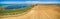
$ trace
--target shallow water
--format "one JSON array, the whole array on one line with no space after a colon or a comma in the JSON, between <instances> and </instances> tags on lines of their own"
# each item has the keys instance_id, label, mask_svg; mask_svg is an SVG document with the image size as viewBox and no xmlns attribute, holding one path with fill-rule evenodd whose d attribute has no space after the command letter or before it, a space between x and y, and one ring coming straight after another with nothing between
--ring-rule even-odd
<instances>
[{"instance_id":1,"label":"shallow water","mask_svg":"<svg viewBox=\"0 0 60 19\"><path fill-rule=\"evenodd\" d=\"M0 7L5 7L5 9L9 9L7 10L12 9L24 8L28 7L30 4L0 4Z\"/></svg>"}]
</instances>

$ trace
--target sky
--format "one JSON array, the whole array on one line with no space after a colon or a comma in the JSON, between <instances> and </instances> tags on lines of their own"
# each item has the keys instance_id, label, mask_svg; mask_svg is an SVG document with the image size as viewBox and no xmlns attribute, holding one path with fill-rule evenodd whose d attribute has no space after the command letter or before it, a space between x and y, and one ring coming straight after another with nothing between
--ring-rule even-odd
<instances>
[{"instance_id":1,"label":"sky","mask_svg":"<svg viewBox=\"0 0 60 19\"><path fill-rule=\"evenodd\" d=\"M54 1L59 2L60 0L0 0L1 2L4 1Z\"/></svg>"},{"instance_id":2,"label":"sky","mask_svg":"<svg viewBox=\"0 0 60 19\"><path fill-rule=\"evenodd\" d=\"M0 3L7 3L5 4L14 3L60 3L60 0L0 0Z\"/></svg>"}]
</instances>

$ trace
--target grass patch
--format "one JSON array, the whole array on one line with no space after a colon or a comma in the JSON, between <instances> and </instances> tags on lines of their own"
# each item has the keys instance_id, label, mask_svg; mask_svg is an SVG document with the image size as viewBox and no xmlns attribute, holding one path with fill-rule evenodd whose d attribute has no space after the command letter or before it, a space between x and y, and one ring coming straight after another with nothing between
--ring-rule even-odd
<instances>
[{"instance_id":1,"label":"grass patch","mask_svg":"<svg viewBox=\"0 0 60 19\"><path fill-rule=\"evenodd\" d=\"M11 14L16 14L14 13L19 14L21 14L31 9L33 6L27 6L29 7L19 9L11 10L5 10L5 8L0 8L1 10L0 9L0 14L1 16Z\"/></svg>"}]
</instances>

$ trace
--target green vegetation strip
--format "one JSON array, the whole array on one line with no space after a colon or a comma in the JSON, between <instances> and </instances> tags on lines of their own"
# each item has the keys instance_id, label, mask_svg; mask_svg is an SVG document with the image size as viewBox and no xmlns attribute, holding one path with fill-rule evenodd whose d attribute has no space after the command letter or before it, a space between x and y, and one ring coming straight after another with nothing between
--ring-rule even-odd
<instances>
[{"instance_id":1,"label":"green vegetation strip","mask_svg":"<svg viewBox=\"0 0 60 19\"><path fill-rule=\"evenodd\" d=\"M4 8L0 10L0 16L11 14L12 14L12 15L16 13L17 14L21 14L31 9L33 6L28 6L28 7L20 9L10 10L4 10Z\"/></svg>"}]
</instances>

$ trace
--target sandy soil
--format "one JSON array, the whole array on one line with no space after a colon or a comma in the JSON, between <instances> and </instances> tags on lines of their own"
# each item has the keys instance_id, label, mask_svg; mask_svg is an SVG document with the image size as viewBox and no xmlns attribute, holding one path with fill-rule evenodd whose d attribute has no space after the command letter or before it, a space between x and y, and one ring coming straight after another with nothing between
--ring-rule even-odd
<instances>
[{"instance_id":1,"label":"sandy soil","mask_svg":"<svg viewBox=\"0 0 60 19\"><path fill-rule=\"evenodd\" d=\"M2 18L3 19L58 19L56 18L60 19L58 17L58 12L59 14L58 10L59 8L54 5L47 5L49 6L43 5L38 5L34 7L30 10L32 11L30 11L26 14L21 16L15 17L14 17Z\"/></svg>"}]
</instances>

